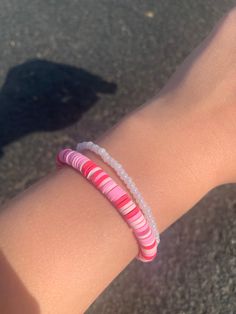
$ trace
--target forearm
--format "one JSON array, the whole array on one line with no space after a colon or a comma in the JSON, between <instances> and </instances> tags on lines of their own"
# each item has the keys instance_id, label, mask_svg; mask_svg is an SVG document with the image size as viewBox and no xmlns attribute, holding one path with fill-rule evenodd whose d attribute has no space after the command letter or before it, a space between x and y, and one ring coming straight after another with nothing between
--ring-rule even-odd
<instances>
[{"instance_id":1,"label":"forearm","mask_svg":"<svg viewBox=\"0 0 236 314\"><path fill-rule=\"evenodd\" d=\"M129 228L106 199L83 178L76 172L67 168L58 171L38 183L9 204L8 208L0 215L0 244L2 252L26 288L39 305L42 313L76 313L84 311L89 305L138 253L138 246ZM133 179L139 189L152 208L160 231L166 228L182 215L213 187L215 182L214 171L218 166L212 157L214 153L212 144L208 154L200 153L202 142L211 141L204 132L196 132L199 121L196 114L193 118L191 132L189 132L189 122L190 116L170 114L170 107L175 105L157 101L128 116L98 141L103 146L121 163ZM117 180L117 176L94 155L86 152L105 168L107 172ZM5 281L1 281L2 288L9 296L7 277ZM0 299L4 303L8 300Z\"/></svg>"}]
</instances>

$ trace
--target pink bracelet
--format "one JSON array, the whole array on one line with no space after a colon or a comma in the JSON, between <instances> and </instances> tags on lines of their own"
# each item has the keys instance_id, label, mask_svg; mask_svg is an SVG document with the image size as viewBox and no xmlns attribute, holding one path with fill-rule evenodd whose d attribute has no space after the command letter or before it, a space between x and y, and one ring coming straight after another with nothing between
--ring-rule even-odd
<instances>
[{"instance_id":1,"label":"pink bracelet","mask_svg":"<svg viewBox=\"0 0 236 314\"><path fill-rule=\"evenodd\" d=\"M57 154L57 162L58 166L66 164L78 171L89 181L109 200L122 216L123 218L132 229L135 237L139 245L139 251L137 259L144 262L151 262L157 254L157 242L151 228L142 212L125 190L124 190L100 167L86 156L76 151L69 149L64 149Z\"/></svg>"},{"instance_id":2,"label":"pink bracelet","mask_svg":"<svg viewBox=\"0 0 236 314\"><path fill-rule=\"evenodd\" d=\"M157 225L156 220L153 215L151 207L148 205L132 179L125 170L122 165L109 154L106 149L90 141L88 142L82 142L78 143L76 147L76 151L83 153L84 150L89 150L96 154L107 164L115 171L118 176L124 183L130 192L132 197L146 218L149 225L152 229L154 235L156 239L158 246L160 242L160 237Z\"/></svg>"}]
</instances>

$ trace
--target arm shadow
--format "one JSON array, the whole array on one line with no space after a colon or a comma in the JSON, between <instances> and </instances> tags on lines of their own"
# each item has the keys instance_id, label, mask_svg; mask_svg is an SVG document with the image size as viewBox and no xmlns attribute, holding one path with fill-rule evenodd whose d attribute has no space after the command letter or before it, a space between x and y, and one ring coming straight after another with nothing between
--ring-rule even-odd
<instances>
[{"instance_id":1,"label":"arm shadow","mask_svg":"<svg viewBox=\"0 0 236 314\"><path fill-rule=\"evenodd\" d=\"M38 304L34 297L29 293L20 279L9 263L1 250L0 251L0 313L3 314L40 314L40 309Z\"/></svg>"}]
</instances>

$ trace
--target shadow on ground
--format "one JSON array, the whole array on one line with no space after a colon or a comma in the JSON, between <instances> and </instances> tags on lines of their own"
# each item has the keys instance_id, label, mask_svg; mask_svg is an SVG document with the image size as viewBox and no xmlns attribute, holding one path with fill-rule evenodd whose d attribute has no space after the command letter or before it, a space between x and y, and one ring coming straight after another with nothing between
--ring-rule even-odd
<instances>
[{"instance_id":1,"label":"shadow on ground","mask_svg":"<svg viewBox=\"0 0 236 314\"><path fill-rule=\"evenodd\" d=\"M86 70L68 65L42 60L34 59L16 66L9 70L5 82L0 91L0 157L3 153L2 150L5 145L17 140L21 137L32 132L39 131L52 131L60 129L70 125L77 121L80 117L82 113L86 111L98 101L100 93L111 94L115 93L117 87L115 83L107 82L100 77L90 73Z\"/></svg>"}]
</instances>

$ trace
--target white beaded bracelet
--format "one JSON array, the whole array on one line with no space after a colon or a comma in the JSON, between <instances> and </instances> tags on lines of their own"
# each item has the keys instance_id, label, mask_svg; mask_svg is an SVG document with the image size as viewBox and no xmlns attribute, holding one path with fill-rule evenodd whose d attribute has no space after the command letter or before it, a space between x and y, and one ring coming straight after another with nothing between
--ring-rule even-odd
<instances>
[{"instance_id":1,"label":"white beaded bracelet","mask_svg":"<svg viewBox=\"0 0 236 314\"><path fill-rule=\"evenodd\" d=\"M160 237L158 229L154 218L151 209L145 201L133 181L128 175L126 171L124 169L121 164L119 164L116 160L112 158L106 150L98 145L90 141L88 142L82 142L77 144L76 150L80 152L84 150L89 150L93 152L101 157L103 161L113 168L117 174L125 184L133 196L143 213L148 222L152 229L157 242L158 245L160 241Z\"/></svg>"}]
</instances>

